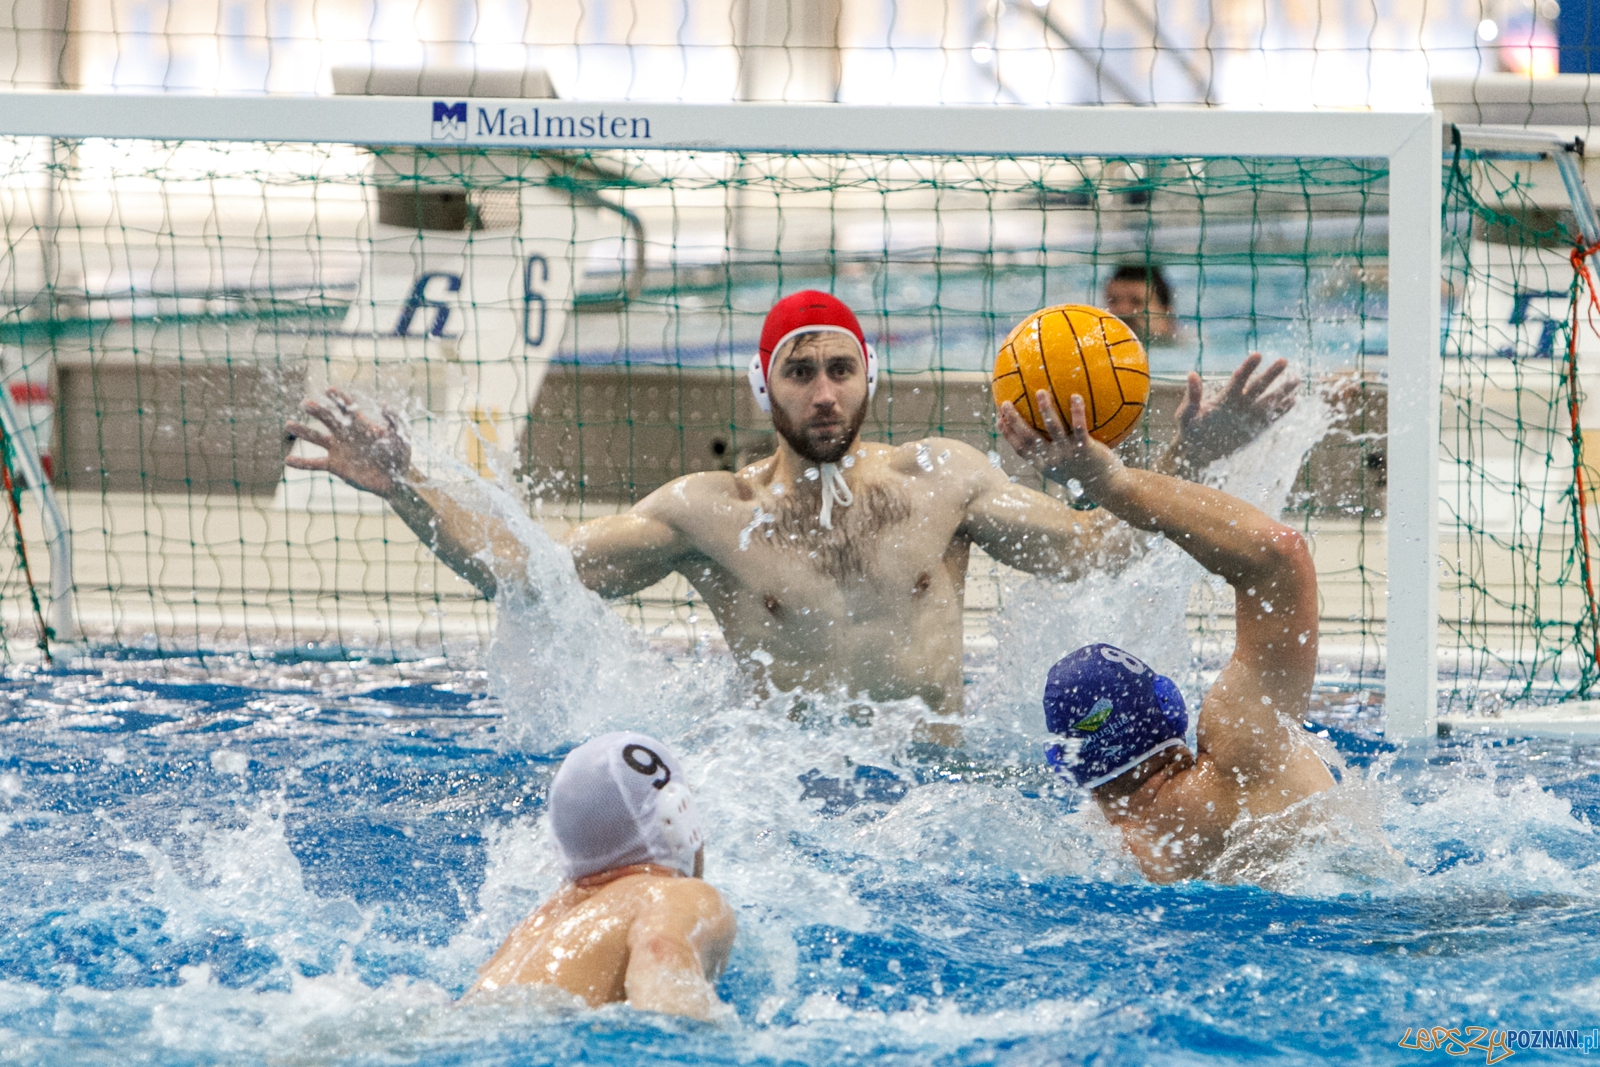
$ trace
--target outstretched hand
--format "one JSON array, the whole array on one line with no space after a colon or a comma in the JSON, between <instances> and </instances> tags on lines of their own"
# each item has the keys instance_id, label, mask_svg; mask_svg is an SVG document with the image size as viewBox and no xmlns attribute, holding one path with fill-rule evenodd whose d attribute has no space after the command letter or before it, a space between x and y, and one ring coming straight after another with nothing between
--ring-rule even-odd
<instances>
[{"instance_id":1,"label":"outstretched hand","mask_svg":"<svg viewBox=\"0 0 1600 1067\"><path fill-rule=\"evenodd\" d=\"M326 450L327 456L318 458L286 457L286 465L295 469L330 472L357 488L388 497L401 483L410 467L411 449L403 425L397 416L386 408L381 410L381 422L362 415L352 397L336 388L326 390L327 405L311 398L302 402L303 410L321 424L321 429L304 422L291 420L285 427L289 435Z\"/></svg>"},{"instance_id":2,"label":"outstretched hand","mask_svg":"<svg viewBox=\"0 0 1600 1067\"><path fill-rule=\"evenodd\" d=\"M1298 379L1292 376L1284 377L1288 360L1278 358L1257 376L1263 358L1259 352L1252 352L1234 372L1224 390L1210 399L1205 398L1201 378L1196 372L1189 372L1187 393L1177 412L1179 428L1171 448L1171 454L1178 465L1197 471L1243 447L1294 406Z\"/></svg>"},{"instance_id":3,"label":"outstretched hand","mask_svg":"<svg viewBox=\"0 0 1600 1067\"><path fill-rule=\"evenodd\" d=\"M1017 452L1050 479L1062 484L1075 478L1091 499L1097 499L1097 491L1124 466L1112 450L1089 435L1084 399L1074 394L1069 401L1071 428L1064 423L1049 393L1040 389L1035 398L1035 404L1048 435L1040 433L1021 416L1011 402L1001 405L999 420L1001 433Z\"/></svg>"}]
</instances>

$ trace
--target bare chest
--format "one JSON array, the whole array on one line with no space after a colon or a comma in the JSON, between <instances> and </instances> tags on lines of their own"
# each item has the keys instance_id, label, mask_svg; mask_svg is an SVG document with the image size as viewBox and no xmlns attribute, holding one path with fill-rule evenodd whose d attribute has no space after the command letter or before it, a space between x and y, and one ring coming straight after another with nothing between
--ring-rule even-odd
<instances>
[{"instance_id":1,"label":"bare chest","mask_svg":"<svg viewBox=\"0 0 1600 1067\"><path fill-rule=\"evenodd\" d=\"M819 505L814 496L744 501L719 536L713 558L733 589L776 597L793 606L824 608L862 600L873 602L927 592L939 585L948 585L948 565L959 521L957 511L931 495L876 483L861 487L851 505L833 507L830 528L821 526Z\"/></svg>"}]
</instances>

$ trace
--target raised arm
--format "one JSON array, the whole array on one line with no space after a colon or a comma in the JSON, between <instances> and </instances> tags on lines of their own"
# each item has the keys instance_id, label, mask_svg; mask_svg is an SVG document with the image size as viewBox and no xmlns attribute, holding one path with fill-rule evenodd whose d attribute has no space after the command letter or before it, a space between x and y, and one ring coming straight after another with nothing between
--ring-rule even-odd
<instances>
[{"instance_id":1,"label":"raised arm","mask_svg":"<svg viewBox=\"0 0 1600 1067\"><path fill-rule=\"evenodd\" d=\"M961 532L994 559L1023 571L1070 581L1080 578L1096 566L1115 566L1135 554L1133 543L1113 517L1101 510L1079 511L1042 492L1012 482L1001 470L991 469L979 475L978 489L968 504Z\"/></svg>"},{"instance_id":2,"label":"raised arm","mask_svg":"<svg viewBox=\"0 0 1600 1067\"><path fill-rule=\"evenodd\" d=\"M1133 527L1162 533L1235 589L1237 634L1234 656L1206 698L1198 726L1200 752L1211 754L1222 771L1250 778L1253 768L1281 769L1290 755L1299 757L1299 738L1279 718L1279 711L1296 716L1304 711L1314 676L1317 654L1317 606L1315 570L1301 535L1247 504L1220 491L1157 473L1126 468L1108 448L1088 436L1082 398L1072 397L1072 428L1064 426L1045 393L1038 400L1050 437L1037 434L1008 404L1001 416L1002 430L1015 447L1054 480L1076 478L1092 498Z\"/></svg>"},{"instance_id":3,"label":"raised arm","mask_svg":"<svg viewBox=\"0 0 1600 1067\"><path fill-rule=\"evenodd\" d=\"M656 901L636 918L628 934L629 960L624 980L628 1004L636 1009L710 1020L717 1015L722 1005L713 986L726 964L736 932L736 918L716 890L695 878L655 888Z\"/></svg>"},{"instance_id":4,"label":"raised arm","mask_svg":"<svg viewBox=\"0 0 1600 1067\"><path fill-rule=\"evenodd\" d=\"M1288 361L1280 358L1262 369L1262 354L1254 351L1235 370L1226 386L1217 394L1206 398L1201 376L1191 371L1186 382L1186 393L1176 413L1179 428L1172 442L1151 466L1154 471L1192 479L1215 461L1231 454L1254 439L1294 406L1298 378L1286 374Z\"/></svg>"},{"instance_id":5,"label":"raised arm","mask_svg":"<svg viewBox=\"0 0 1600 1067\"><path fill-rule=\"evenodd\" d=\"M681 484L695 482L693 474L659 489L625 513L594 519L575 528L567 538L579 577L587 587L607 597L630 595L662 579L680 566L693 547L682 531L681 512L692 497Z\"/></svg>"},{"instance_id":6,"label":"raised arm","mask_svg":"<svg viewBox=\"0 0 1600 1067\"><path fill-rule=\"evenodd\" d=\"M964 533L991 556L1019 570L1073 580L1092 568L1116 568L1138 554L1139 543L1124 526L1102 510L1076 511L1056 499L1013 483L1000 470L989 470L969 505ZM1261 353L1250 353L1219 393L1207 398L1199 374L1190 373L1185 396L1177 412L1178 433L1150 467L1154 471L1183 478L1194 478L1213 462L1240 449L1293 407L1298 380L1286 374L1288 362L1280 358L1264 368Z\"/></svg>"},{"instance_id":7,"label":"raised arm","mask_svg":"<svg viewBox=\"0 0 1600 1067\"><path fill-rule=\"evenodd\" d=\"M348 394L331 387L326 393L326 403L311 398L302 402L303 411L317 422L291 420L285 428L291 436L326 450L325 457L288 457L285 462L291 468L333 473L354 487L383 497L414 533L454 571L492 599L501 580L526 573L526 550L503 521L485 510L466 507L440 487L429 483L411 464L411 446L399 418L385 408L376 419L368 417Z\"/></svg>"},{"instance_id":8,"label":"raised arm","mask_svg":"<svg viewBox=\"0 0 1600 1067\"><path fill-rule=\"evenodd\" d=\"M411 464L411 449L403 426L393 413L383 409L377 418L368 417L348 394L330 388L326 402L305 400L302 408L314 421L291 421L286 428L289 434L327 451L323 457L288 457L288 467L333 473L356 488L381 495L422 542L459 575L492 599L504 582L527 589L527 548L503 518L488 507L473 507L420 474ZM681 536L670 522L670 500L659 492L626 514L606 517L576 527L568 536L578 574L585 585L606 596L626 595L665 577L684 553Z\"/></svg>"}]
</instances>

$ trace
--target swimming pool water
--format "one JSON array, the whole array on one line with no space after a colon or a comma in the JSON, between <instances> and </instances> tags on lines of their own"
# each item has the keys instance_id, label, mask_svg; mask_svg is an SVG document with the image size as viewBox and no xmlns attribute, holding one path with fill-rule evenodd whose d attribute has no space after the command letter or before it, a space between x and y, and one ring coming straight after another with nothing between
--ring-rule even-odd
<instances>
[{"instance_id":1,"label":"swimming pool water","mask_svg":"<svg viewBox=\"0 0 1600 1067\"><path fill-rule=\"evenodd\" d=\"M1600 1020L1600 884L1592 824L1600 817L1600 745L1433 743L1413 752L1352 755L1347 780L1364 783L1403 862L1349 870L1350 849L1315 846L1279 874L1282 888L1141 882L1072 797L986 740L972 763L883 748L887 726L824 728L736 713L737 726L693 726L683 742L712 828L709 874L739 910L741 940L720 988L738 1016L720 1026L668 1021L613 1007L591 1014L536 996L459 1007L453 1003L503 933L556 882L537 814L559 755L501 742L505 708L485 693L485 674L423 663L262 663L222 658L87 659L55 671L13 670L6 680L0 773L5 848L0 1057L16 1063L228 1063L851 1062L1407 1062L1420 1054L1395 1047L1409 1025L1583 1028ZM853 789L846 750L872 753L901 787ZM840 784L810 788L798 780L813 765ZM1364 717L1344 723L1360 738L1373 724Z\"/></svg>"},{"instance_id":2,"label":"swimming pool water","mask_svg":"<svg viewBox=\"0 0 1600 1067\"><path fill-rule=\"evenodd\" d=\"M1170 376L1197 369L1209 374L1229 373L1250 350L1291 358L1318 374L1361 365L1387 352L1387 293L1383 286L1364 281L1356 260L1283 261L1269 257L1265 262L1170 265L1165 270L1173 289L1178 329L1173 341L1150 348L1151 371ZM1103 304L1104 285L1112 267L1105 263L1015 264L984 270L953 263L939 268L894 261L858 264L823 283L856 309L876 309L861 321L888 374L915 374L934 370L982 372L993 368L994 354L1011 328L1039 307L1065 303ZM584 364L716 365L742 369L758 342L764 315L784 287L769 279L745 279L704 292L651 292L633 303L625 320L611 313L575 317L556 360Z\"/></svg>"},{"instance_id":3,"label":"swimming pool water","mask_svg":"<svg viewBox=\"0 0 1600 1067\"><path fill-rule=\"evenodd\" d=\"M1233 850L1228 869L1255 882L1152 886L1140 879L1098 814L1041 769L1040 681L1053 658L1092 639L1123 644L1174 676L1194 701L1213 663L1195 655L1184 617L1197 565L1161 542L1118 574L1010 589L992 626L999 650L970 660L963 751L933 750L913 738L919 707L827 695L752 697L717 650L662 653L576 584L570 561L507 497L490 495L528 547L535 602L502 596L495 643L481 662L377 659L287 646L271 658L103 650L64 658L56 668L9 667L0 685L0 1061L36 1064L1002 1063L1409 1063L1441 1055L1396 1047L1414 1026L1587 1029L1600 1026L1600 744L1443 740L1396 748L1378 735L1382 707L1344 685L1324 686L1311 711L1344 784L1305 810L1281 857ZM553 770L572 743L622 725L653 732L679 749L709 834L707 875L737 910L740 936L720 989L732 1012L716 1025L658 1018L615 1006L591 1013L540 990L456 1003L498 943L560 880L540 812ZM1328 415L1308 400L1220 472L1230 490L1274 509Z\"/></svg>"}]
</instances>

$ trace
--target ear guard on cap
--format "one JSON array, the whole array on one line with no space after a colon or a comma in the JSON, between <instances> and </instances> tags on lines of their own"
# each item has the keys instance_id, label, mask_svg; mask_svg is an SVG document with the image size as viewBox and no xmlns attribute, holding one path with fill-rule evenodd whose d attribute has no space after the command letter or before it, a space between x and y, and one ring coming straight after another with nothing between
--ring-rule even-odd
<instances>
[{"instance_id":1,"label":"ear guard on cap","mask_svg":"<svg viewBox=\"0 0 1600 1067\"><path fill-rule=\"evenodd\" d=\"M748 380L757 404L762 412L771 415L771 403L767 382L767 376L763 368L761 356L758 352L751 359L748 369ZM874 347L869 343L864 345L869 404L874 397L878 380L878 363ZM811 327L796 332L815 332L831 328L827 327ZM786 337L774 349L775 353L790 338Z\"/></svg>"},{"instance_id":2,"label":"ear guard on cap","mask_svg":"<svg viewBox=\"0 0 1600 1067\"><path fill-rule=\"evenodd\" d=\"M1152 681L1152 687L1160 709L1174 727L1181 732L1186 732L1188 719L1186 704L1180 689L1172 679L1164 675L1156 674Z\"/></svg>"},{"instance_id":3,"label":"ear guard on cap","mask_svg":"<svg viewBox=\"0 0 1600 1067\"><path fill-rule=\"evenodd\" d=\"M757 353L751 357L748 369L748 380L757 404L761 411L766 414L771 414L771 403L766 384L766 376L763 370L761 356Z\"/></svg>"},{"instance_id":4,"label":"ear guard on cap","mask_svg":"<svg viewBox=\"0 0 1600 1067\"><path fill-rule=\"evenodd\" d=\"M685 875L694 876L694 857L704 843L698 816L690 791L680 781L673 781L659 790L652 821L651 832L658 842L666 865L674 867Z\"/></svg>"}]
</instances>

